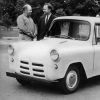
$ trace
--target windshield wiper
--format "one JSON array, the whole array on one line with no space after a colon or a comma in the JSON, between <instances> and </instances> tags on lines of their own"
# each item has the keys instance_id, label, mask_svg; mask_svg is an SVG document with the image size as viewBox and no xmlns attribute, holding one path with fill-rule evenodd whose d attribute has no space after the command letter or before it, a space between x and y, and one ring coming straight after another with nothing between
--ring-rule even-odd
<instances>
[{"instance_id":1,"label":"windshield wiper","mask_svg":"<svg viewBox=\"0 0 100 100\"><path fill-rule=\"evenodd\" d=\"M51 37L56 38L60 38L60 35L56 35L52 36L48 36Z\"/></svg>"},{"instance_id":2,"label":"windshield wiper","mask_svg":"<svg viewBox=\"0 0 100 100\"><path fill-rule=\"evenodd\" d=\"M74 38L70 36L60 35L61 38L69 39L73 39Z\"/></svg>"},{"instance_id":3,"label":"windshield wiper","mask_svg":"<svg viewBox=\"0 0 100 100\"><path fill-rule=\"evenodd\" d=\"M71 39L75 39L73 37L62 35L55 35L50 37L62 38L69 39L67 38Z\"/></svg>"},{"instance_id":4,"label":"windshield wiper","mask_svg":"<svg viewBox=\"0 0 100 100\"><path fill-rule=\"evenodd\" d=\"M54 35L54 37L59 37L60 39L60 35Z\"/></svg>"},{"instance_id":5,"label":"windshield wiper","mask_svg":"<svg viewBox=\"0 0 100 100\"><path fill-rule=\"evenodd\" d=\"M74 38L70 36L66 36L63 38L67 38L74 39Z\"/></svg>"}]
</instances>

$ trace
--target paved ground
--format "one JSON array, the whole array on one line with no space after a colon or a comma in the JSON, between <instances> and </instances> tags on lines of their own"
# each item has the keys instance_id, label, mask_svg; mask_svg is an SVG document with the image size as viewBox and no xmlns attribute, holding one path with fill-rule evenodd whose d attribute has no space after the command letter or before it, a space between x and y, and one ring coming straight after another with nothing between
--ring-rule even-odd
<instances>
[{"instance_id":1,"label":"paved ground","mask_svg":"<svg viewBox=\"0 0 100 100\"><path fill-rule=\"evenodd\" d=\"M88 79L87 85L81 88L76 92L70 95L66 95L62 94L60 90L56 87L54 85L48 84L40 84L36 83L32 85L28 86L25 87L20 85L14 78L7 77L6 75L6 71L9 71L8 66L9 68L8 61L7 47L6 43L7 44L9 40L6 42L7 41L2 41L2 43L0 43L0 100L100 100L100 77L93 78L89 80ZM12 42L11 40L10 42Z\"/></svg>"}]
</instances>

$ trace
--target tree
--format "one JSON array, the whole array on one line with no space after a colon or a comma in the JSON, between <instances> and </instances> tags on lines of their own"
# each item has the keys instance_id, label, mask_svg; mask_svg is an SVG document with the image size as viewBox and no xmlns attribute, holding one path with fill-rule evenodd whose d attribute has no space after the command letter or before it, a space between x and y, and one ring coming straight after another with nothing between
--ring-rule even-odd
<instances>
[{"instance_id":1,"label":"tree","mask_svg":"<svg viewBox=\"0 0 100 100\"><path fill-rule=\"evenodd\" d=\"M32 17L34 20L36 24L38 20L43 13L42 10L42 6L45 4L43 3L50 2L53 6L54 7L53 14L55 14L59 13L61 15L72 15L77 13L78 14L84 16L95 16L99 11L100 13L100 1L98 0L3 0L3 3L0 3L0 19L2 18L1 16L4 16L7 12L9 16L9 19L14 23L15 23L18 16L19 15L22 13L22 9L23 5L27 3L31 5L33 9L32 16Z\"/></svg>"},{"instance_id":2,"label":"tree","mask_svg":"<svg viewBox=\"0 0 100 100\"><path fill-rule=\"evenodd\" d=\"M15 10L18 16L19 15L22 13L22 8L26 2L24 1L26 0L17 0L16 7L15 5Z\"/></svg>"}]
</instances>

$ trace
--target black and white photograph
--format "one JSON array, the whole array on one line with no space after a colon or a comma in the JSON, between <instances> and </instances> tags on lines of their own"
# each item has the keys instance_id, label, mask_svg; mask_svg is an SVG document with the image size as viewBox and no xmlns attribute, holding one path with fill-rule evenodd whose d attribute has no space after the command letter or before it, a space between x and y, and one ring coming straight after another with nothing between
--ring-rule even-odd
<instances>
[{"instance_id":1,"label":"black and white photograph","mask_svg":"<svg viewBox=\"0 0 100 100\"><path fill-rule=\"evenodd\" d=\"M100 0L0 0L0 100L100 100L100 42Z\"/></svg>"}]
</instances>

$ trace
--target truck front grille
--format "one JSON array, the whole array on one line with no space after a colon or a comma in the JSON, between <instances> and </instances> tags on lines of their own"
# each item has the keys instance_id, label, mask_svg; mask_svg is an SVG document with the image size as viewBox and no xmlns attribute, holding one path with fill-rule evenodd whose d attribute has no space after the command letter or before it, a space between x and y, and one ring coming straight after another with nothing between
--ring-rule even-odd
<instances>
[{"instance_id":1,"label":"truck front grille","mask_svg":"<svg viewBox=\"0 0 100 100\"><path fill-rule=\"evenodd\" d=\"M20 63L20 73L25 75L32 76L38 78L45 78L44 69L44 65L39 63L33 63L35 62L29 63L31 62L21 60Z\"/></svg>"}]
</instances>

